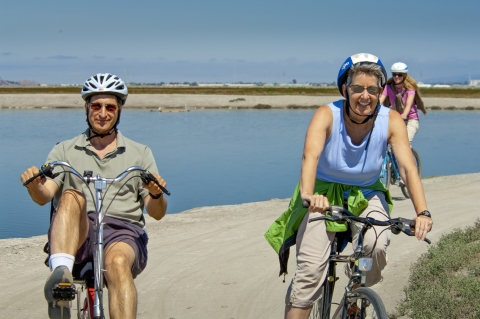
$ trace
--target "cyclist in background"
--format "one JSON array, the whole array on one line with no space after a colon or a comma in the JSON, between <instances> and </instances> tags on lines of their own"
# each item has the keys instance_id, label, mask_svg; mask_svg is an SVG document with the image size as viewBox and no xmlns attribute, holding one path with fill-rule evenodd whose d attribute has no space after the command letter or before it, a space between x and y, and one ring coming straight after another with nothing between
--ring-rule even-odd
<instances>
[{"instance_id":1,"label":"cyclist in background","mask_svg":"<svg viewBox=\"0 0 480 319\"><path fill-rule=\"evenodd\" d=\"M392 208L392 198L378 178L385 157L388 141L396 152L401 174L411 194L417 217L416 238L423 240L433 224L427 205L422 185L410 149L404 122L399 114L381 106L379 100L386 78L386 72L380 60L371 54L360 53L349 57L342 65L337 78L338 88L344 99L319 107L313 117L307 130L302 160L300 180L287 209L273 224L264 236L279 255L280 263L280 274L286 274L290 246L296 245L297 259L296 271L286 295L285 317L289 319L298 318L307 318L315 301L320 297L320 288L326 276L331 246L337 232L347 231L349 225L322 221L308 224L308 220L325 214L330 205L343 205L347 200L349 211L358 216L386 220ZM372 286L381 280L381 272L387 263L386 250L392 233L384 227L375 226L366 233L364 240L365 253L373 258L373 268L367 273L366 286ZM354 248L358 239L358 228L353 224L349 226L352 232ZM309 210L302 208L302 200L308 200L310 204Z\"/></svg>"},{"instance_id":2,"label":"cyclist in background","mask_svg":"<svg viewBox=\"0 0 480 319\"><path fill-rule=\"evenodd\" d=\"M389 105L400 113L402 118L406 121L409 142L411 143L419 128L419 119L418 108L420 108L425 115L426 111L421 100L418 87L416 82L408 73L408 66L404 63L398 62L393 64L391 68L392 76L391 78L387 80L387 83L380 98L380 104Z\"/></svg>"},{"instance_id":3,"label":"cyclist in background","mask_svg":"<svg viewBox=\"0 0 480 319\"><path fill-rule=\"evenodd\" d=\"M158 220L164 217L167 207L167 202L160 188L153 182L146 185L138 178L131 179L120 189L121 185L112 184L102 201L108 205L116 195L104 218L105 276L109 293L110 318L136 318L137 294L133 279L146 268L148 235L145 230L144 207L150 216ZM90 170L105 177L116 177L129 166L140 166L150 171L157 179L162 186L167 185L158 173L156 164L150 149L123 136L117 128L122 110L128 95L126 84L117 76L107 73L95 75L86 80L81 92L82 97L85 101L85 109L88 128L80 135L56 145L48 156L47 162L62 161L69 163L78 171ZM29 195L37 204L44 205L53 199L56 211L53 215L48 235L50 251L49 265L52 272L45 285L44 291L48 306L49 318L70 318L70 311L68 301L58 301L53 298L52 287L61 282L73 282L72 273L73 265L93 259L96 223L95 205L87 186L70 174L62 174L53 179L38 178L27 186ZM39 172L38 167L30 167L20 176L23 183ZM92 182L89 188L94 192Z\"/></svg>"}]
</instances>

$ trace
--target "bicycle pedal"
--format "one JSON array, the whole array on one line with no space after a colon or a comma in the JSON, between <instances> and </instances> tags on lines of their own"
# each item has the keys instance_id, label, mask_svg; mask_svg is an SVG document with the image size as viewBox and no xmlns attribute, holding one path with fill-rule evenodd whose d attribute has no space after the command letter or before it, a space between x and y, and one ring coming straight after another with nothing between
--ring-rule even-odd
<instances>
[{"instance_id":1,"label":"bicycle pedal","mask_svg":"<svg viewBox=\"0 0 480 319\"><path fill-rule=\"evenodd\" d=\"M76 290L75 285L72 284L68 282L59 282L61 283L55 285L52 290L52 294L54 299L56 300L69 301L74 300L76 295Z\"/></svg>"}]
</instances>

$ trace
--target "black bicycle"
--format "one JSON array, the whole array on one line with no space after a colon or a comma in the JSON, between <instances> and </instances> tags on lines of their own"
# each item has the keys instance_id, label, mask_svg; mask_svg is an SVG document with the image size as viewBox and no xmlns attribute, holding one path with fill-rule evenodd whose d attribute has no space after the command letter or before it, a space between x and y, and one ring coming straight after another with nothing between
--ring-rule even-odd
<instances>
[{"instance_id":1,"label":"black bicycle","mask_svg":"<svg viewBox=\"0 0 480 319\"><path fill-rule=\"evenodd\" d=\"M398 234L402 232L409 236L415 236L414 228L416 221L403 218L397 218L381 221L368 217L365 218L356 216L346 209L339 206L330 206L328 215L310 219L309 222L324 220L349 223L354 222L358 222L364 224L359 231L358 242L353 255L340 255L349 242L351 242L351 236L350 232L345 232L337 233L332 244L330 256L328 260L329 267L325 280L320 288L322 293L320 299L316 301L313 307L309 318L316 319L328 319L332 318L351 319L387 319L388 316L383 303L380 297L376 292L369 288L365 287L366 272L371 269L373 262L372 258L366 257L364 253L363 245L363 241L366 231L375 226L384 226L391 230L393 234ZM349 263L352 269L352 274L345 288L345 291L341 302L336 305L335 311L331 317L332 304L332 299L336 281L339 279L336 275L336 266L338 262L343 263ZM309 207L309 203L304 200L303 207ZM430 240L424 239L430 245Z\"/></svg>"}]
</instances>

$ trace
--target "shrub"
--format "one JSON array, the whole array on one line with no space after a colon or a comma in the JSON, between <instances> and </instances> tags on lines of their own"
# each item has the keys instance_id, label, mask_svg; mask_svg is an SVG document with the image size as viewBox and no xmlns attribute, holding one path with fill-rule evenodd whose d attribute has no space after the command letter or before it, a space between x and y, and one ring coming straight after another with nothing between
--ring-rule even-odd
<instances>
[{"instance_id":1,"label":"shrub","mask_svg":"<svg viewBox=\"0 0 480 319\"><path fill-rule=\"evenodd\" d=\"M253 109L271 109L272 107L271 105L263 104L258 104L254 106L253 105Z\"/></svg>"},{"instance_id":2,"label":"shrub","mask_svg":"<svg viewBox=\"0 0 480 319\"><path fill-rule=\"evenodd\" d=\"M397 307L395 312L388 316L393 319L404 316L415 319L446 318L455 319L480 318L480 303L478 302L480 294L480 219L477 219L474 226L469 227L464 230L456 229L452 233L442 236L437 244L433 246L411 267L408 285L404 290L406 297Z\"/></svg>"}]
</instances>

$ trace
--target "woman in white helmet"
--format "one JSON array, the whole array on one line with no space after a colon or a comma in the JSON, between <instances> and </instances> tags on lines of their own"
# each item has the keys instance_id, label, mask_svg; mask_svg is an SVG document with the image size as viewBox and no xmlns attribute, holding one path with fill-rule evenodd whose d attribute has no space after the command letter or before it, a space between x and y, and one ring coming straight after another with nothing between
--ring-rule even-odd
<instances>
[{"instance_id":1,"label":"woman in white helmet","mask_svg":"<svg viewBox=\"0 0 480 319\"><path fill-rule=\"evenodd\" d=\"M408 67L405 63L397 62L391 66L392 77L388 80L386 85L380 98L380 103L389 106L398 111L406 122L409 142L411 143L419 128L419 119L418 108L420 108L425 115L426 113L420 98L418 87L415 80L408 74Z\"/></svg>"}]
</instances>

